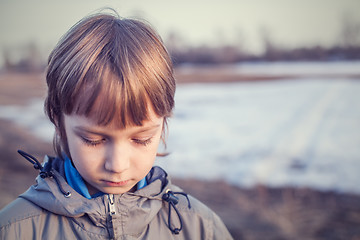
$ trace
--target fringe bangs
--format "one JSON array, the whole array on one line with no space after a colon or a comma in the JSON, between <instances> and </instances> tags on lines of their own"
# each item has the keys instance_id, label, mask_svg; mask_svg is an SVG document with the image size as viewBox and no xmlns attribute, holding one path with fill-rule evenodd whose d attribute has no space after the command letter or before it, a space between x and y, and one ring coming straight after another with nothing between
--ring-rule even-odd
<instances>
[{"instance_id":1,"label":"fringe bangs","mask_svg":"<svg viewBox=\"0 0 360 240\"><path fill-rule=\"evenodd\" d=\"M90 70L87 75L83 85L78 91L73 93L75 98L73 107L71 113L74 113L78 115L83 115L91 119L96 123L103 126L113 123L120 129L135 125L140 126L144 120L148 119L148 110L149 104L152 104L147 95L146 91L140 86L133 86L132 81L123 80L121 76L117 76L110 71L109 68L105 68L102 74L96 71ZM97 72L97 74L93 74L93 72Z\"/></svg>"}]
</instances>

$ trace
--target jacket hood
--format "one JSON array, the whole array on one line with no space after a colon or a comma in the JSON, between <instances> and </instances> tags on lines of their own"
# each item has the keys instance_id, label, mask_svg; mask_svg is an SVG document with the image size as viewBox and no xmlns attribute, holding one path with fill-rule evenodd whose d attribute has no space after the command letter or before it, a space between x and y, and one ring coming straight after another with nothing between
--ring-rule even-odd
<instances>
[{"instance_id":1,"label":"jacket hood","mask_svg":"<svg viewBox=\"0 0 360 240\"><path fill-rule=\"evenodd\" d=\"M44 168L51 169L52 176L43 178L39 175L36 179L36 184L32 186L24 193L20 197L25 199L42 208L52 213L76 219L84 216L95 225L105 227L107 223L107 217L111 211L110 203L112 200L115 204L117 212L121 213L122 219L126 216L131 216L131 221L122 221L122 229L126 229L130 234L135 233L147 226L158 213L162 207L163 201L162 197L170 185L170 181L165 171L159 167L153 167L146 178L148 185L145 187L132 193L125 193L117 195L106 194L93 199L87 199L75 191L65 180L64 167L63 161L57 158L51 158L46 156L44 162Z\"/></svg>"}]
</instances>

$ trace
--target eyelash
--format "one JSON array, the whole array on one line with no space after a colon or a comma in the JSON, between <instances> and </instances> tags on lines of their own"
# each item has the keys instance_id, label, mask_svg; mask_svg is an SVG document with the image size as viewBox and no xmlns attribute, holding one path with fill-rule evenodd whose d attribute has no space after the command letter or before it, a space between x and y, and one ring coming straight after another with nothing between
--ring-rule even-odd
<instances>
[{"instance_id":1,"label":"eyelash","mask_svg":"<svg viewBox=\"0 0 360 240\"><path fill-rule=\"evenodd\" d=\"M104 142L105 140L106 139L97 140L95 141L87 139L83 137L81 137L81 138L86 145L95 147L96 146Z\"/></svg>"},{"instance_id":2,"label":"eyelash","mask_svg":"<svg viewBox=\"0 0 360 240\"><path fill-rule=\"evenodd\" d=\"M152 138L148 138L150 139L142 140L136 139L132 139L132 141L136 144L143 145L141 146L146 146L152 142Z\"/></svg>"},{"instance_id":3,"label":"eyelash","mask_svg":"<svg viewBox=\"0 0 360 240\"><path fill-rule=\"evenodd\" d=\"M87 139L83 137L81 137L81 138L86 145L94 147L97 146L102 143L106 141L105 139L97 140L95 141ZM136 139L132 139L132 141L136 144L144 146L146 146L152 142L152 138L151 138L144 140Z\"/></svg>"}]
</instances>

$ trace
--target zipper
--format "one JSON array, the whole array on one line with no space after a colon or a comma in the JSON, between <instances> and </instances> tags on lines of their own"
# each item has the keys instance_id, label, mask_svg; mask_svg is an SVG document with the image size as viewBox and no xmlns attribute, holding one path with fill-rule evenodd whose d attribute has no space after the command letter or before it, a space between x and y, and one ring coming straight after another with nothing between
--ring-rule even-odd
<instances>
[{"instance_id":1,"label":"zipper","mask_svg":"<svg viewBox=\"0 0 360 240\"><path fill-rule=\"evenodd\" d=\"M109 227L109 231L110 239L115 239L114 225L113 220L114 215L116 215L116 209L115 205L114 196L113 194L108 194L109 206L109 210L108 221L110 226Z\"/></svg>"},{"instance_id":2,"label":"zipper","mask_svg":"<svg viewBox=\"0 0 360 240\"><path fill-rule=\"evenodd\" d=\"M108 196L109 202L109 214L111 217L116 214L116 210L114 200L114 196L113 194L109 194Z\"/></svg>"}]
</instances>

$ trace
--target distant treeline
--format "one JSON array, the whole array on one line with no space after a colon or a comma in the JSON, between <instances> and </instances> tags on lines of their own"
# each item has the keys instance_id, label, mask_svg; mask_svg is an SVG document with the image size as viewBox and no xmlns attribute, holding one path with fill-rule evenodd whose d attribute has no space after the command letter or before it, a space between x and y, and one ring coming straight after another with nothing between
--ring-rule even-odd
<instances>
[{"instance_id":1,"label":"distant treeline","mask_svg":"<svg viewBox=\"0 0 360 240\"><path fill-rule=\"evenodd\" d=\"M221 44L217 47L205 46L190 46L186 44L186 39L176 33L169 34L166 44L173 58L174 64L181 64L185 63L200 64L234 63L248 61L323 61L360 60L360 23L351 16L346 15L340 20L341 24L336 42L331 46L326 47L321 45L316 45L304 47L288 48L278 42L272 37L271 30L265 27L260 29L260 39L262 43L264 51L259 54L254 54L248 51L246 45L243 41L244 37L240 30L239 34L235 34L241 37L233 45L225 44Z\"/></svg>"},{"instance_id":2,"label":"distant treeline","mask_svg":"<svg viewBox=\"0 0 360 240\"><path fill-rule=\"evenodd\" d=\"M249 53L244 53L234 46L226 46L214 48L215 47L191 47L187 49L177 50L169 49L171 55L175 65L187 63L196 64L214 64L258 61L321 61L360 60L360 46L343 47L339 46L328 48L320 46L308 47L304 47L292 49L270 48L266 50L263 54L256 55Z\"/></svg>"},{"instance_id":3,"label":"distant treeline","mask_svg":"<svg viewBox=\"0 0 360 240\"><path fill-rule=\"evenodd\" d=\"M242 51L235 46L230 46L212 47L203 46L199 47L192 47L177 49L168 48L175 66L188 63L191 64L229 64L243 62L270 61L332 61L355 60L360 60L360 46L352 46L346 47L342 46L328 47L328 48L320 46L295 48L294 49L272 48L268 48L261 54L256 55ZM12 60L8 55L4 54L3 57L4 62L2 69L6 71L28 72L35 71L43 71L46 66L46 58L41 56L38 52L37 47L32 44L30 44L29 50L16 61Z\"/></svg>"},{"instance_id":4,"label":"distant treeline","mask_svg":"<svg viewBox=\"0 0 360 240\"><path fill-rule=\"evenodd\" d=\"M307 47L287 48L282 45L277 43L271 36L271 31L265 28L261 29L261 34L260 38L262 41L264 51L259 54L255 54L248 51L241 38L232 45L226 43L215 46L202 45L198 46L192 46L187 44L181 36L176 33L170 33L165 42L172 58L175 66L186 63L195 64L228 64L241 62L262 61L331 61L354 60L360 60L360 23L346 15L342 21L342 26L338 35L338 43L330 47L326 47L318 45ZM3 48L2 55L2 64L1 69L7 71L20 71L24 72L33 71L43 71L46 66L46 60L48 53L35 43L30 42L24 45L10 48ZM237 35L241 36L241 32Z\"/></svg>"}]
</instances>

